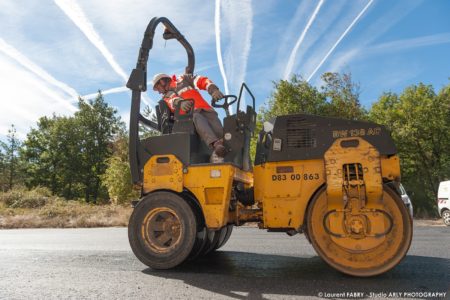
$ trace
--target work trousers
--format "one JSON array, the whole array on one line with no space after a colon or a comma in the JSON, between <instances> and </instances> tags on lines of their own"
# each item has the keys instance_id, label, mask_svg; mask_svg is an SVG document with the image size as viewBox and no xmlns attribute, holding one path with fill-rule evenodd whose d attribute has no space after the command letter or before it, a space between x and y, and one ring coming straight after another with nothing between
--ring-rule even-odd
<instances>
[{"instance_id":1,"label":"work trousers","mask_svg":"<svg viewBox=\"0 0 450 300\"><path fill-rule=\"evenodd\" d=\"M195 126L196 130L200 137L208 146L212 147L212 143L222 138L223 136L223 128L218 116L217 112L213 110L208 110L200 109L194 111L193 116L193 122Z\"/></svg>"}]
</instances>

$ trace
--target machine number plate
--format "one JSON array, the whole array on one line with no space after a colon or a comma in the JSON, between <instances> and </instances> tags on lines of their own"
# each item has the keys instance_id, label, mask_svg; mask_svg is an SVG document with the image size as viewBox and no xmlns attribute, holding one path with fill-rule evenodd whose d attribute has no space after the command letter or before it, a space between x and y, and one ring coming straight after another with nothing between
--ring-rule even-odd
<instances>
[{"instance_id":1,"label":"machine number plate","mask_svg":"<svg viewBox=\"0 0 450 300\"><path fill-rule=\"evenodd\" d=\"M293 173L291 174L276 174L272 175L272 181L282 181L291 180L295 181L304 180L319 180L320 178L319 174L317 173L307 173L301 174L297 173Z\"/></svg>"}]
</instances>

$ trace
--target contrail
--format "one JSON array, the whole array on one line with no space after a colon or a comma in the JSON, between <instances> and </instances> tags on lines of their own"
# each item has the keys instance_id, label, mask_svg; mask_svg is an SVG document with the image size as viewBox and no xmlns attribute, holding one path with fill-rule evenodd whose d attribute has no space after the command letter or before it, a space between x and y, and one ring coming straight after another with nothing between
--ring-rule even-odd
<instances>
[{"instance_id":1,"label":"contrail","mask_svg":"<svg viewBox=\"0 0 450 300\"><path fill-rule=\"evenodd\" d=\"M81 8L75 0L53 0L58 6L72 21L82 32L88 39L100 52L104 57L116 73L126 82L128 81L128 77L124 70L120 66L116 61L112 54L105 45L104 41L102 39L99 35L94 28L93 24L89 21L87 17ZM142 93L142 99L146 105L153 101L145 94L147 93Z\"/></svg>"},{"instance_id":2,"label":"contrail","mask_svg":"<svg viewBox=\"0 0 450 300\"><path fill-rule=\"evenodd\" d=\"M241 55L241 62L242 72L239 72L237 78L240 87L240 83L245 81L247 66L248 58L250 53L252 36L253 26L253 12L251 2L250 0L246 1L241 1L242 5L242 16L245 16L245 20L242 21L245 29L243 33L242 32L244 39L243 44L242 51L240 51ZM240 27L236 21L235 25L234 34L236 35L240 34ZM244 105L245 103L245 95L244 97Z\"/></svg>"},{"instance_id":3,"label":"contrail","mask_svg":"<svg viewBox=\"0 0 450 300\"><path fill-rule=\"evenodd\" d=\"M66 84L56 79L40 67L31 61L25 56L12 46L2 39L0 37L0 52L2 52L6 55L18 62L22 66L30 71L49 84L57 87L62 90L66 93L70 95L74 100L78 98L78 93L72 88ZM50 96L59 102L63 104L68 108L73 111L77 111L77 108L71 104L69 100L62 99L61 97L49 89L42 86L38 87L45 92Z\"/></svg>"},{"instance_id":4,"label":"contrail","mask_svg":"<svg viewBox=\"0 0 450 300\"><path fill-rule=\"evenodd\" d=\"M223 80L224 84L225 94L229 94L228 82L224 68L221 49L221 41L220 20L220 0L216 0L215 3L215 21L216 51L219 67Z\"/></svg>"},{"instance_id":5,"label":"contrail","mask_svg":"<svg viewBox=\"0 0 450 300\"><path fill-rule=\"evenodd\" d=\"M343 65L357 57L360 59L364 56L370 55L382 50L378 48L380 45L369 47L366 46L370 44L413 10L422 3L420 2L411 2L411 5L406 7L400 3L392 6L387 13L383 14L383 17L371 23L364 32L366 32L364 38L355 43L356 46L342 54L338 57L333 59L333 62L328 69L332 71L339 71ZM410 44L411 41L406 40L402 41L400 40L390 45L386 44L382 44L383 46L390 47L389 51L401 50L401 48L407 49L415 46ZM430 36L429 37L434 40L435 39Z\"/></svg>"},{"instance_id":6,"label":"contrail","mask_svg":"<svg viewBox=\"0 0 450 300\"><path fill-rule=\"evenodd\" d=\"M129 92L129 90L126 86L122 86L120 87L116 87L105 90L101 90L102 95L114 94L118 93ZM87 100L94 99L98 96L98 92L94 93L90 93L80 97L84 99ZM143 94L145 97L143 95L142 100L146 105L151 106L151 103L156 103L154 100L150 99L147 95Z\"/></svg>"},{"instance_id":7,"label":"contrail","mask_svg":"<svg viewBox=\"0 0 450 300\"><path fill-rule=\"evenodd\" d=\"M126 82L128 77L124 71L115 60L113 56L110 51L106 47L104 42L95 30L92 23L88 19L81 8L75 0L53 0L56 4L72 21L82 32L94 46L98 49L108 62L117 74Z\"/></svg>"},{"instance_id":8,"label":"contrail","mask_svg":"<svg viewBox=\"0 0 450 300\"><path fill-rule=\"evenodd\" d=\"M107 90L103 90L101 91L102 95L113 94L117 93L128 92L129 90L127 87L123 86L121 87L119 87L111 88ZM98 96L98 92L94 93L92 93L81 96L81 98L85 99L86 100L94 99Z\"/></svg>"},{"instance_id":9,"label":"contrail","mask_svg":"<svg viewBox=\"0 0 450 300\"><path fill-rule=\"evenodd\" d=\"M307 79L307 82L311 81L310 80L320 68L327 59L338 45L341 41L352 28L357 22L364 13L369 7L372 4L373 0L370 0L362 10L356 17L339 38L337 41L324 57L319 64L310 75Z\"/></svg>"},{"instance_id":10,"label":"contrail","mask_svg":"<svg viewBox=\"0 0 450 300\"><path fill-rule=\"evenodd\" d=\"M450 32L442 33L412 38L398 40L376 45L367 49L370 54L388 51L390 52L403 50L406 49L410 49L419 47L423 47L433 45L437 45L450 42Z\"/></svg>"},{"instance_id":11,"label":"contrail","mask_svg":"<svg viewBox=\"0 0 450 300\"><path fill-rule=\"evenodd\" d=\"M252 33L253 27L253 13L251 1L247 0L243 1L237 1L227 0L222 2L221 8L223 9L223 22L225 25L225 29L229 37L228 48L224 55L225 59L225 63L231 89L237 90L241 84L245 79L247 68L247 64L251 46ZM245 93L241 102L245 106L246 104Z\"/></svg>"},{"instance_id":12,"label":"contrail","mask_svg":"<svg viewBox=\"0 0 450 300\"><path fill-rule=\"evenodd\" d=\"M302 43L306 34L314 21L324 1L325 0L320 0L309 20L296 43L290 55L285 71L284 76L283 75L284 80L288 80L294 66L295 60L298 50Z\"/></svg>"}]
</instances>

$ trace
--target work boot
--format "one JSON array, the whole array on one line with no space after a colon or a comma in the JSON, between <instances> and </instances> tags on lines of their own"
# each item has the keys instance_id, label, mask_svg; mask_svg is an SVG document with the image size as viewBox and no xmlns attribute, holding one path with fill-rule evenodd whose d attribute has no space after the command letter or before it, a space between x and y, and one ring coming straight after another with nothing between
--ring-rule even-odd
<instances>
[{"instance_id":1,"label":"work boot","mask_svg":"<svg viewBox=\"0 0 450 300\"><path fill-rule=\"evenodd\" d=\"M217 155L218 156L222 158L224 157L226 153L226 149L223 144L223 139L219 139L213 143L213 147L214 151Z\"/></svg>"}]
</instances>

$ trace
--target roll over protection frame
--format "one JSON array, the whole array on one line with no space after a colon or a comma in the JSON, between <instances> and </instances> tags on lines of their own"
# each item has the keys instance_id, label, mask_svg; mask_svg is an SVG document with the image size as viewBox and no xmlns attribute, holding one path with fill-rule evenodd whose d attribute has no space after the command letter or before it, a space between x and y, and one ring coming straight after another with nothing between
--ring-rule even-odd
<instances>
[{"instance_id":1,"label":"roll over protection frame","mask_svg":"<svg viewBox=\"0 0 450 300\"><path fill-rule=\"evenodd\" d=\"M139 122L156 129L154 130L159 130L156 123L146 118L140 113L141 93L147 91L147 65L149 53L153 46L153 40L157 26L161 23L166 27L163 36L164 40L175 39L186 49L188 64L185 69L186 74L193 74L195 65L195 58L193 48L185 38L171 22L166 17L154 17L149 23L145 31L139 52L136 67L132 71L126 86L132 90L132 94L130 116L129 139L129 156L132 179L134 184L142 184L142 176L140 168L140 157Z\"/></svg>"}]
</instances>

